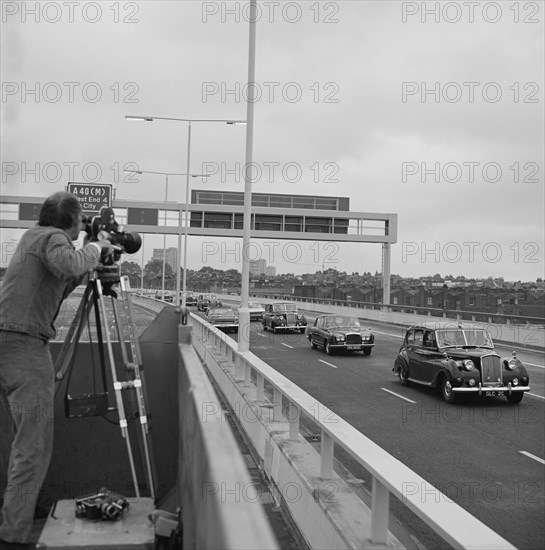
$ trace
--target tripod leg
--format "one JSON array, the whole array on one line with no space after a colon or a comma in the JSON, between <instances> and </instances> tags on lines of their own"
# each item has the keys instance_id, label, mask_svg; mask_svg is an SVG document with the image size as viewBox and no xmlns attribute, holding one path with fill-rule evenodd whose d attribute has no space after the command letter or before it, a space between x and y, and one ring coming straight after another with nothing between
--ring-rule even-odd
<instances>
[{"instance_id":1,"label":"tripod leg","mask_svg":"<svg viewBox=\"0 0 545 550\"><path fill-rule=\"evenodd\" d=\"M140 369L141 361L141 354L133 321L133 311L131 297L129 291L129 286L128 277L125 276L120 279L120 285L125 315L128 327L129 338L132 360L132 366L134 377L134 385L136 392L139 410L143 449L145 460L151 496L155 501L155 481L157 478L152 445L151 435L149 429L147 409L148 409L148 402L144 380L144 372Z\"/></svg>"},{"instance_id":2,"label":"tripod leg","mask_svg":"<svg viewBox=\"0 0 545 550\"><path fill-rule=\"evenodd\" d=\"M117 301L112 295L111 299L112 307L116 329L124 366L128 369L129 361L128 355L123 334L121 317L119 311Z\"/></svg>"},{"instance_id":3,"label":"tripod leg","mask_svg":"<svg viewBox=\"0 0 545 550\"><path fill-rule=\"evenodd\" d=\"M89 310L91 306L91 300L92 285L90 281L87 286L75 316L70 326L65 340L59 354L56 359L55 364L56 380L62 379L73 357L75 348L80 339L81 334L87 323Z\"/></svg>"},{"instance_id":4,"label":"tripod leg","mask_svg":"<svg viewBox=\"0 0 545 550\"><path fill-rule=\"evenodd\" d=\"M99 358L101 367L103 374L103 380L105 381L106 378L105 373L105 367L104 342L102 330L101 316L100 299L99 291L97 283L97 279L93 283L93 303L95 311L95 321L97 336ZM108 330L108 326L106 321L104 327L107 332ZM106 392L106 387L104 387L104 391ZM101 309L104 311L104 308Z\"/></svg>"},{"instance_id":5,"label":"tripod leg","mask_svg":"<svg viewBox=\"0 0 545 550\"><path fill-rule=\"evenodd\" d=\"M107 319L104 299L101 282L97 278L96 284L102 319L105 332L109 361L111 369L114 389L118 408L119 420L122 435L126 442L127 449L136 498L140 496L134 461L127 422L125 415L122 393L122 383L118 381L111 339Z\"/></svg>"}]
</instances>

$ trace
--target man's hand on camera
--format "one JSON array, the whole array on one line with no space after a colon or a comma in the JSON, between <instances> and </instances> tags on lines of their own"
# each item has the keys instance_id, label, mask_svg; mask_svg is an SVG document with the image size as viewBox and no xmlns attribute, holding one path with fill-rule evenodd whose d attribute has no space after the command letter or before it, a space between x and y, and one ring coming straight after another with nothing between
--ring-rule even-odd
<instances>
[{"instance_id":1,"label":"man's hand on camera","mask_svg":"<svg viewBox=\"0 0 545 550\"><path fill-rule=\"evenodd\" d=\"M114 252L114 248L110 241L106 239L102 239L104 240L99 240L94 244L97 244L101 249L101 254L100 256L102 260L107 257Z\"/></svg>"},{"instance_id":2,"label":"man's hand on camera","mask_svg":"<svg viewBox=\"0 0 545 550\"><path fill-rule=\"evenodd\" d=\"M108 232L104 230L100 230L97 235L97 240L100 241L109 240L110 236Z\"/></svg>"},{"instance_id":3,"label":"man's hand on camera","mask_svg":"<svg viewBox=\"0 0 545 550\"><path fill-rule=\"evenodd\" d=\"M100 253L100 259L102 260L114 252L114 248L110 241L106 239L101 239L103 240L98 240L90 242L84 242L84 246L87 245L92 246L98 249Z\"/></svg>"}]
</instances>

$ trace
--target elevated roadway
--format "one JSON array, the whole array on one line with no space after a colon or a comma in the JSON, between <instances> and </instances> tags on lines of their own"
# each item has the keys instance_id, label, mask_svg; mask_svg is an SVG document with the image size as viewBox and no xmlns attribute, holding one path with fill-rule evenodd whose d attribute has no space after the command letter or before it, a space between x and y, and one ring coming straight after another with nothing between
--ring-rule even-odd
<instances>
[{"instance_id":1,"label":"elevated roadway","mask_svg":"<svg viewBox=\"0 0 545 550\"><path fill-rule=\"evenodd\" d=\"M517 356L527 365L532 389L518 406L511 405L503 398L482 398L466 396L453 406L444 402L441 395L429 389L417 386L403 387L391 371L404 332L401 327L362 320L374 330L377 344L368 358L359 353L329 356L320 350L312 350L305 335L263 332L260 323L251 323L250 351L314 397L444 493L445 497L457 503L518 548L541 548L545 539L545 528L541 519L545 509L545 478L544 473L545 365L543 352L517 346ZM337 461L353 475L352 481L365 490L370 491L369 475L352 460L340 453ZM411 535L430 549L441 544L399 507L401 523L417 527ZM499 345L496 350L503 355L510 355L514 346ZM316 313L307 311L308 320L312 322Z\"/></svg>"}]
</instances>

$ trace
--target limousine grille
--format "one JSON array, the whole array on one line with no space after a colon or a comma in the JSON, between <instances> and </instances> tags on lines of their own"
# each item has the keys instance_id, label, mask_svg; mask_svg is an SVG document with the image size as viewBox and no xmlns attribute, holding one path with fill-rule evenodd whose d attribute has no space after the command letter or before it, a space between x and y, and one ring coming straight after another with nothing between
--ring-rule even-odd
<instances>
[{"instance_id":1,"label":"limousine grille","mask_svg":"<svg viewBox=\"0 0 545 550\"><path fill-rule=\"evenodd\" d=\"M347 333L345 337L345 341L347 345L361 344L362 340L361 335L357 333Z\"/></svg>"},{"instance_id":2,"label":"limousine grille","mask_svg":"<svg viewBox=\"0 0 545 550\"><path fill-rule=\"evenodd\" d=\"M295 325L297 320L297 315L294 313L287 313L286 316L286 321L288 325Z\"/></svg>"},{"instance_id":3,"label":"limousine grille","mask_svg":"<svg viewBox=\"0 0 545 550\"><path fill-rule=\"evenodd\" d=\"M489 354L487 355L483 355L480 360L481 364L481 374L483 386L501 386L503 383L501 360L500 356L493 354Z\"/></svg>"}]
</instances>

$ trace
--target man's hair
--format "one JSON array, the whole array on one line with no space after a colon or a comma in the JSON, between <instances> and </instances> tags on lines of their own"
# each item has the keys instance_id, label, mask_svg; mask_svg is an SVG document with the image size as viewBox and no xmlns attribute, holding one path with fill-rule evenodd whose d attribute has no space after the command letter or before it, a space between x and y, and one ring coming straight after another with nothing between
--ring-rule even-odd
<instances>
[{"instance_id":1,"label":"man's hair","mask_svg":"<svg viewBox=\"0 0 545 550\"><path fill-rule=\"evenodd\" d=\"M73 226L82 210L82 208L77 197L71 193L60 191L48 197L42 205L39 217L38 225L43 226L51 226L65 230Z\"/></svg>"}]
</instances>

